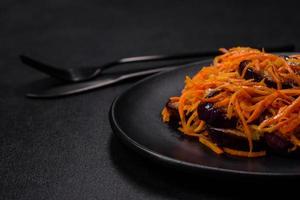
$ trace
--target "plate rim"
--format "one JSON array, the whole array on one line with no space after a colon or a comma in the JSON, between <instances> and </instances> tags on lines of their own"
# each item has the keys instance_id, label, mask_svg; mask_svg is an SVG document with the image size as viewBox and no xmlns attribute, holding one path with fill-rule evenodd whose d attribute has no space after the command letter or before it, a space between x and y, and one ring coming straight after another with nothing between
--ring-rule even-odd
<instances>
[{"instance_id":1,"label":"plate rim","mask_svg":"<svg viewBox=\"0 0 300 200\"><path fill-rule=\"evenodd\" d=\"M216 173L214 174L220 173L224 175L232 175L265 177L299 177L300 173L291 173L269 172L260 172L240 170L228 169L217 167L213 167L179 160L159 153L152 150L137 142L128 135L119 125L115 115L116 110L116 106L120 98L121 98L136 87L143 84L149 80L167 73L174 71L180 70L181 66L190 67L194 65L200 65L205 62L212 61L212 59L206 59L197 62L189 63L182 65L178 65L178 68L163 72L158 73L150 76L139 81L135 83L115 98L112 103L110 107L109 114L109 118L110 124L114 134L115 134L127 145L133 149L138 153L140 153L156 161L163 161L165 164L182 168L188 168L192 170L200 171L204 172L205 171L211 173Z\"/></svg>"}]
</instances>

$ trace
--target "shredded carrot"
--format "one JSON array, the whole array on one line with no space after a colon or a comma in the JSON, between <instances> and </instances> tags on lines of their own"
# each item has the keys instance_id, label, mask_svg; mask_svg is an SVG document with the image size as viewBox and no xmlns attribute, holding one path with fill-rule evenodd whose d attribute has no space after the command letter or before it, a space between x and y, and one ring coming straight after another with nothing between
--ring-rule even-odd
<instances>
[{"instance_id":1,"label":"shredded carrot","mask_svg":"<svg viewBox=\"0 0 300 200\"><path fill-rule=\"evenodd\" d=\"M255 157L261 157L266 155L266 151L253 152L249 152L245 151L236 150L229 148L224 147L223 149L225 153L227 153L234 156L245 157L250 157L248 158Z\"/></svg>"},{"instance_id":2,"label":"shredded carrot","mask_svg":"<svg viewBox=\"0 0 300 200\"><path fill-rule=\"evenodd\" d=\"M259 117L259 116L273 101L278 97L278 93L276 92L266 97L261 101L255 105L256 109L254 110L252 114L247 121L247 122L251 122Z\"/></svg>"},{"instance_id":3,"label":"shredded carrot","mask_svg":"<svg viewBox=\"0 0 300 200\"><path fill-rule=\"evenodd\" d=\"M170 118L170 114L165 106L164 109L163 109L161 114L162 114L163 123L164 122L169 122Z\"/></svg>"},{"instance_id":4,"label":"shredded carrot","mask_svg":"<svg viewBox=\"0 0 300 200\"><path fill-rule=\"evenodd\" d=\"M294 134L293 136L292 134L291 139L293 141L293 145L294 144L298 146L300 146L300 141Z\"/></svg>"},{"instance_id":5,"label":"shredded carrot","mask_svg":"<svg viewBox=\"0 0 300 200\"><path fill-rule=\"evenodd\" d=\"M206 146L212 150L216 153L218 154L222 154L223 152L223 150L216 145L216 144L212 142L206 137L202 135L199 137L199 141Z\"/></svg>"},{"instance_id":6,"label":"shredded carrot","mask_svg":"<svg viewBox=\"0 0 300 200\"><path fill-rule=\"evenodd\" d=\"M185 86L182 91L180 96L169 97L171 101L178 103L178 112L180 117L179 126L179 130L183 133L190 136L199 137L199 141L217 153L223 153L223 151L231 155L247 157L257 157L265 155L265 151L257 152L253 152L253 140L258 137L263 138L264 134L280 133L297 147L300 143L294 135L300 128L300 55L289 56L293 64L282 57L277 55L267 53L259 50L246 47L237 47L229 49L220 48L222 55L215 57L212 65L204 67L192 77L185 77ZM226 148L223 150L202 133L206 130L206 122L198 118L198 109L199 105L204 103L212 103L213 107L223 111L228 119L236 119L237 123L235 128L242 133L244 137L248 139L249 148L249 152L245 152ZM250 79L246 80L246 74L249 69L253 70L257 75L263 77L258 80ZM163 122L169 122L170 118L170 114L165 107L161 112ZM246 66L240 72L240 63L247 60ZM290 85L290 89L282 89L288 85ZM270 81L274 81L271 88Z\"/></svg>"}]
</instances>

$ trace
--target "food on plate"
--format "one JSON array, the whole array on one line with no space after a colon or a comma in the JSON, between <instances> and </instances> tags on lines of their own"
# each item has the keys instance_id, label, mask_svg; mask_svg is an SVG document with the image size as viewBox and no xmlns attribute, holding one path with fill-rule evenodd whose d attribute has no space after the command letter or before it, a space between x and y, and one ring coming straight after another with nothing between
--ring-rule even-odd
<instances>
[{"instance_id":1,"label":"food on plate","mask_svg":"<svg viewBox=\"0 0 300 200\"><path fill-rule=\"evenodd\" d=\"M270 152L282 154L291 154L296 153L300 145L300 55L281 56L269 53L256 49L244 47L238 47L230 49L220 49L223 54L214 58L213 63L209 66L204 67L192 78L186 76L185 85L179 97L177 96L170 97L162 111L162 120L181 132L186 135L198 138L201 143L205 145L218 154L224 153L235 156L248 157L260 157L265 155Z\"/></svg>"}]
</instances>

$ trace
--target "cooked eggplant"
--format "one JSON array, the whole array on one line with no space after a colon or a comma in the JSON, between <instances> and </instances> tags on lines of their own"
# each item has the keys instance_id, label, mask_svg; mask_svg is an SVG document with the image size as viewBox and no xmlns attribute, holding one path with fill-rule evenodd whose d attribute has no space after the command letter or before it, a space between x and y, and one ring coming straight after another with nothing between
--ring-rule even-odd
<instances>
[{"instance_id":1,"label":"cooked eggplant","mask_svg":"<svg viewBox=\"0 0 300 200\"><path fill-rule=\"evenodd\" d=\"M248 140L243 134L239 134L239 131L238 131L234 129L225 129L215 128L210 126L206 126L208 127L206 128L209 133L209 135L213 142L215 142L218 146L222 147L226 147L243 151L249 151L249 145ZM265 143L263 139L259 139L261 140L253 140L253 151L259 151L265 149L266 144Z\"/></svg>"},{"instance_id":2,"label":"cooked eggplant","mask_svg":"<svg viewBox=\"0 0 300 200\"><path fill-rule=\"evenodd\" d=\"M254 79L254 81L259 82L264 78L260 75L260 74L256 72L251 67L247 68L244 76L244 77L246 80L250 79ZM246 61L242 61L239 66L239 73L241 76L245 68L250 62L249 60L244 60Z\"/></svg>"},{"instance_id":3,"label":"cooked eggplant","mask_svg":"<svg viewBox=\"0 0 300 200\"><path fill-rule=\"evenodd\" d=\"M264 110L258 117L258 118L251 122L251 124L259 125L261 123L267 118L271 115L270 114L268 110Z\"/></svg>"},{"instance_id":4,"label":"cooked eggplant","mask_svg":"<svg viewBox=\"0 0 300 200\"><path fill-rule=\"evenodd\" d=\"M278 153L288 153L288 149L293 147L291 146L293 146L291 142L286 139L278 134L279 133L268 134L266 133L264 137L267 145L271 151Z\"/></svg>"},{"instance_id":5,"label":"cooked eggplant","mask_svg":"<svg viewBox=\"0 0 300 200\"><path fill-rule=\"evenodd\" d=\"M252 79L256 82L259 82L263 80L265 78L257 72L255 72L255 70L250 67L249 66L246 70L244 77L244 79L249 80L247 79ZM239 66L239 73L241 76L245 68L250 62L249 60L244 60L246 61L242 61ZM265 82L268 87L277 88L277 84L273 81L267 78L266 77Z\"/></svg>"},{"instance_id":6,"label":"cooked eggplant","mask_svg":"<svg viewBox=\"0 0 300 200\"><path fill-rule=\"evenodd\" d=\"M237 119L235 118L229 119L227 118L225 113L220 109L219 108L215 108L213 103L203 103L198 105L198 115L199 119L204 121L208 124L214 127L223 128L232 128L236 127Z\"/></svg>"},{"instance_id":7,"label":"cooked eggplant","mask_svg":"<svg viewBox=\"0 0 300 200\"><path fill-rule=\"evenodd\" d=\"M265 77L258 72L256 72L253 68L249 67L246 70L244 77L244 79L249 80L247 79L252 79L256 82L260 82L264 79L266 80L264 81L267 86L273 88L277 88L277 86L276 82L275 82L268 77ZM239 70L238 70L240 75L242 75L243 71L245 68L250 62L249 60L244 60L246 61L242 61L239 66ZM282 88L285 89L291 88L293 87L293 83L291 82L284 82L286 83L282 83Z\"/></svg>"},{"instance_id":8,"label":"cooked eggplant","mask_svg":"<svg viewBox=\"0 0 300 200\"><path fill-rule=\"evenodd\" d=\"M180 116L178 111L178 107L177 103L171 102L171 100L169 100L166 104L166 108L167 108L170 114L170 119L168 124L172 127L177 128L179 127Z\"/></svg>"}]
</instances>

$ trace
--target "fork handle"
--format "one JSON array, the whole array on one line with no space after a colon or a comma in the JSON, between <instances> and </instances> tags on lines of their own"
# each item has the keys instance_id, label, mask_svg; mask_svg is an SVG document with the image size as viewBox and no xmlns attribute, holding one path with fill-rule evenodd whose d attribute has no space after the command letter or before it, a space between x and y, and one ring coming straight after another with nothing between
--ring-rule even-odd
<instances>
[{"instance_id":1,"label":"fork handle","mask_svg":"<svg viewBox=\"0 0 300 200\"><path fill-rule=\"evenodd\" d=\"M112 67L123 64L132 63L150 62L153 61L163 61L181 59L188 59L206 57L211 57L215 56L220 55L220 51L204 51L204 52L184 53L169 55L156 55L140 56L134 57L122 58L116 61L107 64L102 66L101 69L111 68ZM295 46L291 44L287 44L285 45L269 47L264 48L265 51L272 52L291 52L295 50ZM260 47L255 47L260 49L262 48Z\"/></svg>"},{"instance_id":2,"label":"fork handle","mask_svg":"<svg viewBox=\"0 0 300 200\"><path fill-rule=\"evenodd\" d=\"M64 70L57 67L42 63L42 62L36 60L29 57L25 55L21 55L19 56L21 60L24 64L28 65L41 72L45 73L54 77L58 77L62 80L64 80L65 71ZM57 73L58 72L60 73Z\"/></svg>"}]
</instances>

